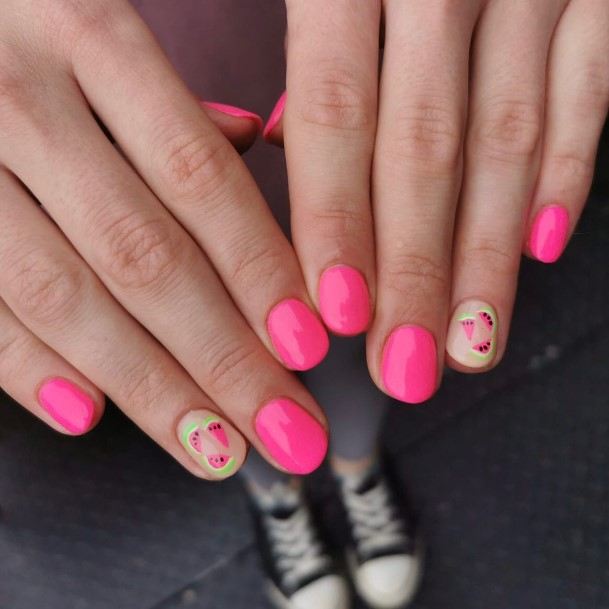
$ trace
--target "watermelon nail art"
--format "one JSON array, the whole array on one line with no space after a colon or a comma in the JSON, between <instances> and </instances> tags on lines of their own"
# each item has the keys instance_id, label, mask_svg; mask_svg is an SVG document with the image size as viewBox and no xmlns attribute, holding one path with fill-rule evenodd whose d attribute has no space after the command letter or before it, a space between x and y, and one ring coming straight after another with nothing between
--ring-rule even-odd
<instances>
[{"instance_id":1,"label":"watermelon nail art","mask_svg":"<svg viewBox=\"0 0 609 609\"><path fill-rule=\"evenodd\" d=\"M178 436L181 443L189 454L210 477L222 479L231 475L237 471L243 462L246 454L246 446L243 437L226 421L214 413L205 410L191 411L181 420L178 426Z\"/></svg>"},{"instance_id":2,"label":"watermelon nail art","mask_svg":"<svg viewBox=\"0 0 609 609\"><path fill-rule=\"evenodd\" d=\"M462 302L456 309L449 327L446 348L449 355L463 365L472 368L482 368L488 366L492 361L495 355L497 346L497 315L493 307L482 301L476 300Z\"/></svg>"}]
</instances>

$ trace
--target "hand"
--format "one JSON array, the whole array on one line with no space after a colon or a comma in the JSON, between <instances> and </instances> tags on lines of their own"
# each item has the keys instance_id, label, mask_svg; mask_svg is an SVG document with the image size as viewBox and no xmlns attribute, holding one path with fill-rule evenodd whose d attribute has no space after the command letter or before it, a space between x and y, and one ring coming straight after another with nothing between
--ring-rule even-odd
<instances>
[{"instance_id":1,"label":"hand","mask_svg":"<svg viewBox=\"0 0 609 609\"><path fill-rule=\"evenodd\" d=\"M350 335L367 329L372 300L376 312L368 337L368 366L377 385L400 401L416 403L429 399L438 386L446 347L448 365L465 373L487 370L499 362L505 350L515 294L521 250L544 262L554 262L560 255L584 205L592 179L596 149L609 104L609 4L604 0L391 0L368 2L309 0L288 0L287 104L277 108L264 132L270 141L285 139L293 222L293 238L311 294L330 330ZM384 52L379 52L379 32L382 27Z\"/></svg>"},{"instance_id":2,"label":"hand","mask_svg":"<svg viewBox=\"0 0 609 609\"><path fill-rule=\"evenodd\" d=\"M303 370L321 361L329 345L324 328L311 310L296 257L235 150L187 90L134 10L125 0L5 0L0 33L0 385L20 403L56 429L75 435L88 431L101 417L104 392L159 444L196 475L216 479L234 473L244 460L248 440L273 464L289 472L306 473L317 467L326 452L327 438L323 415L311 396L285 367ZM240 147L256 132L256 117L230 118L235 111L215 104L206 110ZM120 152L109 142L96 117L117 142Z\"/></svg>"}]
</instances>

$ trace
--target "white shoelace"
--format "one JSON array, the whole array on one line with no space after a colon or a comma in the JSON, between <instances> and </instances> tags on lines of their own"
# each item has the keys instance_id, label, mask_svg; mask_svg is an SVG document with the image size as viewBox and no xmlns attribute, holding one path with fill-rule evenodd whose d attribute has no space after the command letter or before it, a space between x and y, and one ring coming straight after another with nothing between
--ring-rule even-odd
<instances>
[{"instance_id":1,"label":"white shoelace","mask_svg":"<svg viewBox=\"0 0 609 609\"><path fill-rule=\"evenodd\" d=\"M343 485L343 497L353 528L353 535L357 544L358 553L363 555L370 554L407 543L408 537L400 520L392 504L389 491L384 481L381 480L367 491L360 493L346 484Z\"/></svg>"},{"instance_id":2,"label":"white shoelace","mask_svg":"<svg viewBox=\"0 0 609 609\"><path fill-rule=\"evenodd\" d=\"M293 514L286 518L276 518L269 514L263 517L276 559L278 569L282 576L282 583L288 587L292 587L308 577L330 567L330 559L323 552L322 546L317 539L308 511L303 507L299 507Z\"/></svg>"}]
</instances>

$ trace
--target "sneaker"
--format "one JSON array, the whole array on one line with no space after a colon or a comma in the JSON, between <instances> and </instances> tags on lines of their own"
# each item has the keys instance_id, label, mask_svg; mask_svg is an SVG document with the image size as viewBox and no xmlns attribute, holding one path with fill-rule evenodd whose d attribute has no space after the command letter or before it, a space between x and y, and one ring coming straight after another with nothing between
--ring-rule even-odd
<instances>
[{"instance_id":1,"label":"sneaker","mask_svg":"<svg viewBox=\"0 0 609 609\"><path fill-rule=\"evenodd\" d=\"M268 493L252 496L252 507L259 549L267 579L267 590L270 602L279 609L350 609L350 598L348 585L344 577L340 575L335 563L321 541L310 510L304 499L303 491L283 484L276 484Z\"/></svg>"},{"instance_id":2,"label":"sneaker","mask_svg":"<svg viewBox=\"0 0 609 609\"><path fill-rule=\"evenodd\" d=\"M390 482L378 467L363 476L347 476L339 478L341 492L350 527L352 543L347 552L347 562L354 585L361 598L373 609L402 609L412 601L418 588L422 571L422 552L417 549L414 533L414 526L407 511L398 500Z\"/></svg>"}]
</instances>

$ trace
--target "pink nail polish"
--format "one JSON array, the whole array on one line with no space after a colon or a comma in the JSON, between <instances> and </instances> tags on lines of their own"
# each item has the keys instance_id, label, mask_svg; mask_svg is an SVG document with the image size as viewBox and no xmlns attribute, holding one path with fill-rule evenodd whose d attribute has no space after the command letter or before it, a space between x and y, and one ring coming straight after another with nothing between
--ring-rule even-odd
<instances>
[{"instance_id":1,"label":"pink nail polish","mask_svg":"<svg viewBox=\"0 0 609 609\"><path fill-rule=\"evenodd\" d=\"M362 274L354 268L346 265L336 265L325 270L320 279L319 290L320 313L327 327L335 333L346 336L353 336L359 334L367 329L370 319L370 299L367 284Z\"/></svg>"},{"instance_id":2,"label":"pink nail polish","mask_svg":"<svg viewBox=\"0 0 609 609\"><path fill-rule=\"evenodd\" d=\"M406 325L396 328L390 335L385 346L382 361L382 381L388 393L397 399L407 403L417 404L428 400L435 392L437 377L437 351L434 338L430 332L420 326Z\"/></svg>"},{"instance_id":3,"label":"pink nail polish","mask_svg":"<svg viewBox=\"0 0 609 609\"><path fill-rule=\"evenodd\" d=\"M52 418L69 432L73 434L82 434L89 430L93 419L95 410L94 401L82 390L74 384L64 378L55 378L46 381L40 388L38 392L38 399L41 406Z\"/></svg>"},{"instance_id":4,"label":"pink nail polish","mask_svg":"<svg viewBox=\"0 0 609 609\"><path fill-rule=\"evenodd\" d=\"M271 114L263 131L263 137L266 139L277 125L281 119L285 108L286 100L287 96L287 92L284 92L280 97L275 106Z\"/></svg>"},{"instance_id":5,"label":"pink nail polish","mask_svg":"<svg viewBox=\"0 0 609 609\"><path fill-rule=\"evenodd\" d=\"M238 107L216 102L203 101L203 105L210 108L233 117L253 120L256 124L258 132L263 128L263 121L261 117L256 114Z\"/></svg>"},{"instance_id":6,"label":"pink nail polish","mask_svg":"<svg viewBox=\"0 0 609 609\"><path fill-rule=\"evenodd\" d=\"M286 299L275 306L269 314L267 321L267 328L273 345L285 365L291 369L301 371L309 370L319 364L327 354L329 346L329 340L326 330L310 308L301 301L294 299Z\"/></svg>"},{"instance_id":7,"label":"pink nail polish","mask_svg":"<svg viewBox=\"0 0 609 609\"><path fill-rule=\"evenodd\" d=\"M532 254L540 261L546 263L552 263L558 260L564 249L569 231L569 215L567 209L560 205L551 205L545 207L539 211L536 217L532 228L529 242L529 246Z\"/></svg>"},{"instance_id":8,"label":"pink nail polish","mask_svg":"<svg viewBox=\"0 0 609 609\"><path fill-rule=\"evenodd\" d=\"M317 469L325 457L328 445L327 433L323 427L313 416L292 400L285 398L279 398L268 403L260 409L256 417L255 424L256 432L272 457L284 468L292 474L307 474Z\"/></svg>"}]
</instances>

